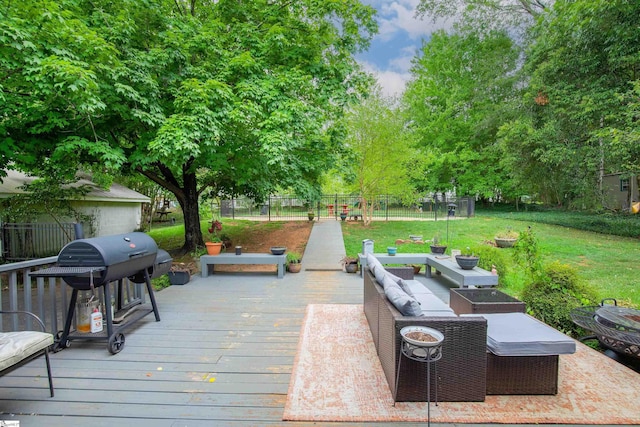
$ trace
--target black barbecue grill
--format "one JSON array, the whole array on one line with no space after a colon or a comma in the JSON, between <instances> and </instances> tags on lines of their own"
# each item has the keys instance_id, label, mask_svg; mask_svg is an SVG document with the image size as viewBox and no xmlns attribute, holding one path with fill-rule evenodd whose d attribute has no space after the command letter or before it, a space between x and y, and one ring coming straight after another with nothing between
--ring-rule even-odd
<instances>
[{"instance_id":1,"label":"black barbecue grill","mask_svg":"<svg viewBox=\"0 0 640 427\"><path fill-rule=\"evenodd\" d=\"M89 340L104 339L108 340L108 349L114 354L120 352L124 345L124 335L119 331L153 312L157 322L160 319L150 279L168 273L172 260L167 252L158 249L154 240L144 233L134 232L125 234L75 240L63 247L59 254L56 266L32 272L31 276L50 277L60 277L73 289L64 330L58 333L56 350L68 347L70 340L77 339ZM69 334L79 291L90 291L103 286L107 332L94 334ZM128 302L127 306L123 306L123 282L127 277L134 283L146 283L151 307L143 307L140 299ZM118 286L116 304L116 313L112 313L110 282L117 282ZM121 316L118 313L131 315L126 321L115 326Z\"/></svg>"}]
</instances>

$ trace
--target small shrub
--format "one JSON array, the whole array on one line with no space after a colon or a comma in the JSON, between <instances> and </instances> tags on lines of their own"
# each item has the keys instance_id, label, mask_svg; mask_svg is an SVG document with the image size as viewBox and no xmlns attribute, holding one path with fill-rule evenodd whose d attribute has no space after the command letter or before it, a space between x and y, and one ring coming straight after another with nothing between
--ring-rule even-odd
<instances>
[{"instance_id":1,"label":"small shrub","mask_svg":"<svg viewBox=\"0 0 640 427\"><path fill-rule=\"evenodd\" d=\"M580 280L577 270L569 265L553 262L545 267L541 273L535 276L534 280L524 288L521 298L526 303L529 314L562 332L577 338L584 333L571 319L570 314L571 310L579 306L594 305L597 298L595 292L589 288Z\"/></svg>"},{"instance_id":2,"label":"small shrub","mask_svg":"<svg viewBox=\"0 0 640 427\"><path fill-rule=\"evenodd\" d=\"M154 291L159 291L170 286L171 286L171 284L169 278L166 274L163 274L162 276L155 278L151 281Z\"/></svg>"},{"instance_id":3,"label":"small shrub","mask_svg":"<svg viewBox=\"0 0 640 427\"><path fill-rule=\"evenodd\" d=\"M507 252L493 246L487 245L481 245L474 248L473 251L479 258L479 267L489 271L491 271L494 266L498 273L499 277L499 285L505 285L504 281L511 270L511 267L513 262Z\"/></svg>"}]
</instances>

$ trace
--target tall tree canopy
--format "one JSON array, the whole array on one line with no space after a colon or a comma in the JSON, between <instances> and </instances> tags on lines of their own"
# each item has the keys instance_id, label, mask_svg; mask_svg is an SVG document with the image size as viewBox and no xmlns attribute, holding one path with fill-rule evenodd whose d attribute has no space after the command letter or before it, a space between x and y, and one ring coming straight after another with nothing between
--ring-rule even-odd
<instances>
[{"instance_id":1,"label":"tall tree canopy","mask_svg":"<svg viewBox=\"0 0 640 427\"><path fill-rule=\"evenodd\" d=\"M366 47L376 28L372 9L355 0L333 1L297 0L207 0L200 2L180 0L61 0L26 0L18 3L8 0L0 0L0 169L12 163L25 170L46 175L48 170L75 172L80 164L109 171L140 172L173 193L185 213L185 252L203 243L197 199L205 191L218 195L246 194L260 199L278 187L295 187L303 197L314 193L319 175L331 161L342 139L337 120L349 102L367 90L370 81L354 61L353 54Z\"/></svg>"},{"instance_id":2,"label":"tall tree canopy","mask_svg":"<svg viewBox=\"0 0 640 427\"><path fill-rule=\"evenodd\" d=\"M523 96L519 118L508 123L503 129L505 159L518 176L521 185L528 185L530 191L539 193L545 201L565 206L587 207L598 206L601 202L598 183L604 171L617 172L621 170L640 172L636 135L638 127L636 86L640 78L640 33L637 19L640 14L640 3L626 0L602 0L576 1L558 0L553 9L543 16L534 29L525 67L529 81Z\"/></svg>"},{"instance_id":3,"label":"tall tree canopy","mask_svg":"<svg viewBox=\"0 0 640 427\"><path fill-rule=\"evenodd\" d=\"M407 125L403 112L393 106L394 101L383 96L379 89L346 114L347 147L354 156L348 166L352 181L352 189L360 195L365 225L370 225L378 195L387 194L414 201L415 192L410 179L412 170L416 169L416 153L413 146L412 133L407 130Z\"/></svg>"},{"instance_id":4,"label":"tall tree canopy","mask_svg":"<svg viewBox=\"0 0 640 427\"><path fill-rule=\"evenodd\" d=\"M500 168L496 134L504 114L504 103L512 95L514 80L513 72L516 66L518 53L509 37L504 32L494 32L484 35L470 33L449 35L441 31L434 34L429 42L424 45L420 56L414 60L412 71L413 80L409 82L404 99L425 156L428 173L420 186L422 190L443 191L455 189L460 193L489 197L495 196L504 179L504 174Z\"/></svg>"}]
</instances>

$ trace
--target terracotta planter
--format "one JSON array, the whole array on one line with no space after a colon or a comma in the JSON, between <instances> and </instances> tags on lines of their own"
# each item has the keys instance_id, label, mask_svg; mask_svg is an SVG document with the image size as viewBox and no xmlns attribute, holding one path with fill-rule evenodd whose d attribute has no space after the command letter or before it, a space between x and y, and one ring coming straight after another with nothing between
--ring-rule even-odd
<instances>
[{"instance_id":1,"label":"terracotta planter","mask_svg":"<svg viewBox=\"0 0 640 427\"><path fill-rule=\"evenodd\" d=\"M289 263L288 266L288 271L292 273L299 273L301 270L301 263Z\"/></svg>"},{"instance_id":2,"label":"terracotta planter","mask_svg":"<svg viewBox=\"0 0 640 427\"><path fill-rule=\"evenodd\" d=\"M222 247L222 242L206 242L205 244L207 251L208 255L216 255L220 254Z\"/></svg>"},{"instance_id":3,"label":"terracotta planter","mask_svg":"<svg viewBox=\"0 0 640 427\"><path fill-rule=\"evenodd\" d=\"M356 263L349 263L345 264L345 271L348 273L356 273L358 269L358 264Z\"/></svg>"}]
</instances>

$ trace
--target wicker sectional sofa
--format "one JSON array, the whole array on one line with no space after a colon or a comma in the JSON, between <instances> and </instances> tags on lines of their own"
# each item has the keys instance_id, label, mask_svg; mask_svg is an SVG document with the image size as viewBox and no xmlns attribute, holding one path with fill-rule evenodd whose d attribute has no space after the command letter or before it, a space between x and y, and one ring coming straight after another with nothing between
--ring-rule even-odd
<instances>
[{"instance_id":1,"label":"wicker sectional sofa","mask_svg":"<svg viewBox=\"0 0 640 427\"><path fill-rule=\"evenodd\" d=\"M431 366L431 401L484 401L486 392L487 348L487 322L483 317L477 316L460 317L455 315L447 315L437 311L421 316L404 316L387 298L383 288L368 267L364 273L364 310L372 335L375 346L392 395L396 388L396 378L399 386L394 401L427 401L427 369L426 364L403 358L399 375L397 374L398 357L405 357L400 354L401 337L400 330L406 326L427 326L441 331L445 337L442 349L442 358ZM386 270L405 280L413 280L413 268L387 268Z\"/></svg>"}]
</instances>

